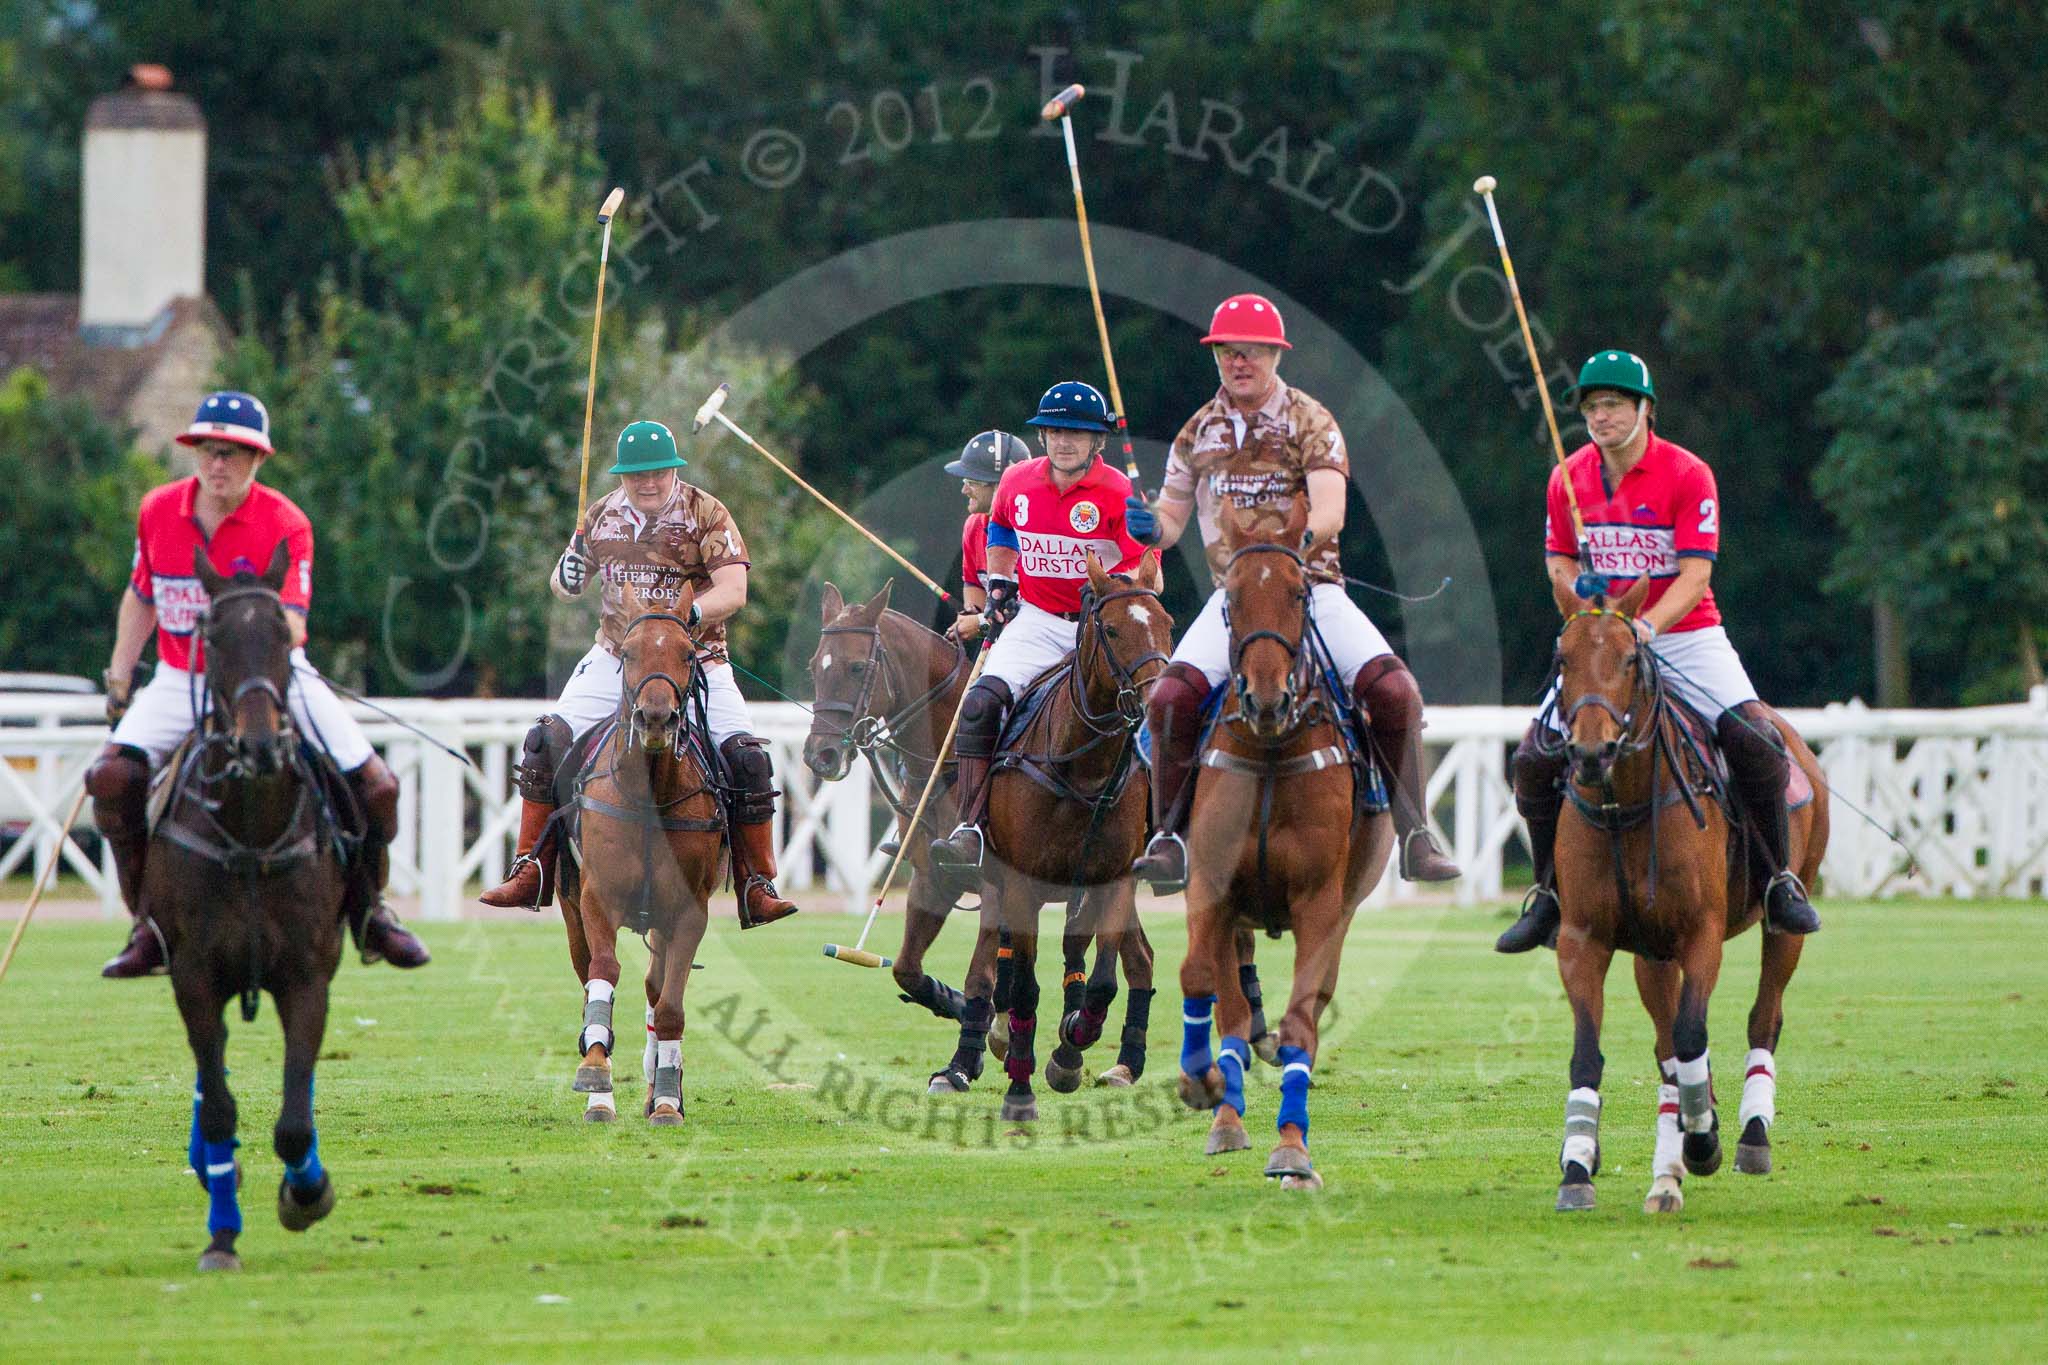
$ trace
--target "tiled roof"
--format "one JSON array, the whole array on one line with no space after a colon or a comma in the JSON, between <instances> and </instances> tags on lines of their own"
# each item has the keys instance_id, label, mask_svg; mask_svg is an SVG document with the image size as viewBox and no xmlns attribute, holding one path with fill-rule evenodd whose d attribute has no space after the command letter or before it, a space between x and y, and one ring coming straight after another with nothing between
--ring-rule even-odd
<instances>
[{"instance_id":1,"label":"tiled roof","mask_svg":"<svg viewBox=\"0 0 2048 1365\"><path fill-rule=\"evenodd\" d=\"M78 335L79 298L68 294L0 294L0 377L24 365L42 371L56 391L84 395L103 419L126 423L130 403L162 358L171 337L184 328L200 324L225 337L226 325L210 299L178 298L135 338L134 345L86 345Z\"/></svg>"}]
</instances>

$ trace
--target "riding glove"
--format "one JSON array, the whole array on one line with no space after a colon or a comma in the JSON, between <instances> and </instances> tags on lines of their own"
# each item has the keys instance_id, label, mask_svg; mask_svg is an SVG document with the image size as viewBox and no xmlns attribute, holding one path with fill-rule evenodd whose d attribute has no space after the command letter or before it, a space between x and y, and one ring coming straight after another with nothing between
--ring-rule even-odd
<instances>
[{"instance_id":1,"label":"riding glove","mask_svg":"<svg viewBox=\"0 0 2048 1365\"><path fill-rule=\"evenodd\" d=\"M556 572L558 580L565 591L572 596L579 595L587 585L595 569L594 561L589 557L583 536L579 532L572 540L559 561Z\"/></svg>"},{"instance_id":2,"label":"riding glove","mask_svg":"<svg viewBox=\"0 0 2048 1365\"><path fill-rule=\"evenodd\" d=\"M1156 514L1140 494L1134 493L1125 502L1125 529L1132 538L1142 544L1150 545L1158 542L1159 528Z\"/></svg>"},{"instance_id":3,"label":"riding glove","mask_svg":"<svg viewBox=\"0 0 2048 1365\"><path fill-rule=\"evenodd\" d=\"M1022 605L1018 584L1016 580L991 575L987 592L987 601L984 615L985 627L991 640L1016 617Z\"/></svg>"},{"instance_id":4,"label":"riding glove","mask_svg":"<svg viewBox=\"0 0 2048 1365\"><path fill-rule=\"evenodd\" d=\"M107 723L110 727L117 725L129 709L132 699L132 678L117 675L111 668L103 673L103 684L105 691L105 707Z\"/></svg>"}]
</instances>

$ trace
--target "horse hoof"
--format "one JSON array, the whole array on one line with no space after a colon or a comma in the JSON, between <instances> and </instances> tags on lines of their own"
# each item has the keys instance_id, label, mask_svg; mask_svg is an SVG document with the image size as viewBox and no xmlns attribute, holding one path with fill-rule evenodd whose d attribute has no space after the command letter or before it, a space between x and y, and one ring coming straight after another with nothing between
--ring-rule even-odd
<instances>
[{"instance_id":1,"label":"horse hoof","mask_svg":"<svg viewBox=\"0 0 2048 1365\"><path fill-rule=\"evenodd\" d=\"M1684 1203L1681 1185L1677 1178L1669 1175L1658 1175L1644 1200L1643 1211L1648 1214L1676 1213L1682 1210Z\"/></svg>"},{"instance_id":2,"label":"horse hoof","mask_svg":"<svg viewBox=\"0 0 2048 1365\"><path fill-rule=\"evenodd\" d=\"M1079 1088L1083 1075L1084 1058L1077 1052L1072 1052L1071 1063L1061 1055L1070 1051L1063 1043L1048 1058L1044 1073L1048 1085L1054 1092L1063 1094L1075 1092Z\"/></svg>"},{"instance_id":3,"label":"horse hoof","mask_svg":"<svg viewBox=\"0 0 2048 1365\"><path fill-rule=\"evenodd\" d=\"M1005 1096L1001 1108L1001 1117L1003 1121L1016 1123L1035 1122L1039 1116L1034 1096L1027 1094L1020 1097Z\"/></svg>"},{"instance_id":4,"label":"horse hoof","mask_svg":"<svg viewBox=\"0 0 2048 1365\"><path fill-rule=\"evenodd\" d=\"M1096 1079L1097 1086L1116 1088L1127 1088L1135 1084L1136 1078L1128 1065L1121 1063L1117 1063L1099 1075Z\"/></svg>"},{"instance_id":5,"label":"horse hoof","mask_svg":"<svg viewBox=\"0 0 2048 1365\"><path fill-rule=\"evenodd\" d=\"M667 1127L680 1126L683 1122L684 1116L681 1110L665 1102L658 1102L648 1116L649 1125Z\"/></svg>"},{"instance_id":6,"label":"horse hoof","mask_svg":"<svg viewBox=\"0 0 2048 1365\"><path fill-rule=\"evenodd\" d=\"M1181 1072L1178 1083L1178 1092L1182 1101L1188 1108L1199 1111L1209 1111L1223 1099L1224 1083L1219 1069L1211 1065L1204 1075L1198 1077L1186 1072Z\"/></svg>"},{"instance_id":7,"label":"horse hoof","mask_svg":"<svg viewBox=\"0 0 2048 1365\"><path fill-rule=\"evenodd\" d=\"M956 1068L949 1068L932 1074L926 1092L930 1096L944 1096L968 1093L972 1083L964 1072Z\"/></svg>"},{"instance_id":8,"label":"horse hoof","mask_svg":"<svg viewBox=\"0 0 2048 1365\"><path fill-rule=\"evenodd\" d=\"M1595 1190L1592 1181L1592 1173L1575 1160L1565 1164L1562 1181L1559 1188L1555 1207L1558 1212L1582 1211L1595 1208Z\"/></svg>"},{"instance_id":9,"label":"horse hoof","mask_svg":"<svg viewBox=\"0 0 2048 1365\"><path fill-rule=\"evenodd\" d=\"M1717 1172L1722 1163L1723 1151L1717 1133L1686 1133L1682 1146L1682 1161L1688 1173L1700 1177L1709 1176Z\"/></svg>"},{"instance_id":10,"label":"horse hoof","mask_svg":"<svg viewBox=\"0 0 2048 1365\"><path fill-rule=\"evenodd\" d=\"M1204 1150L1206 1156L1250 1149L1249 1136L1241 1122L1218 1122L1208 1133Z\"/></svg>"},{"instance_id":11,"label":"horse hoof","mask_svg":"<svg viewBox=\"0 0 2048 1365\"><path fill-rule=\"evenodd\" d=\"M242 1262L234 1251L209 1248L200 1256L197 1269L201 1272L224 1271L238 1271L242 1269Z\"/></svg>"},{"instance_id":12,"label":"horse hoof","mask_svg":"<svg viewBox=\"0 0 2048 1365\"><path fill-rule=\"evenodd\" d=\"M1100 1024L1091 1024L1084 1013L1078 1010L1069 1013L1062 1018L1059 1027L1059 1040L1078 1050L1084 1050L1100 1039L1102 1031Z\"/></svg>"},{"instance_id":13,"label":"horse hoof","mask_svg":"<svg viewBox=\"0 0 2048 1365\"><path fill-rule=\"evenodd\" d=\"M1321 1188L1321 1180L1314 1170L1307 1148L1283 1142L1270 1152L1264 1172L1267 1177L1282 1179L1284 1188ZM1314 1182L1291 1185L1286 1183L1290 1179L1299 1182Z\"/></svg>"},{"instance_id":14,"label":"horse hoof","mask_svg":"<svg viewBox=\"0 0 2048 1365\"><path fill-rule=\"evenodd\" d=\"M610 1068L584 1065L578 1067L572 1088L575 1093L600 1093L607 1094L613 1091L612 1078Z\"/></svg>"},{"instance_id":15,"label":"horse hoof","mask_svg":"<svg viewBox=\"0 0 2048 1365\"><path fill-rule=\"evenodd\" d=\"M991 1025L986 1041L989 1054L999 1062L1006 1060L1008 1053L1009 1033L1007 1013L998 1013Z\"/></svg>"},{"instance_id":16,"label":"horse hoof","mask_svg":"<svg viewBox=\"0 0 2048 1365\"><path fill-rule=\"evenodd\" d=\"M583 1120L587 1123L612 1123L617 1117L616 1108L609 1104L589 1104L583 1112Z\"/></svg>"},{"instance_id":17,"label":"horse hoof","mask_svg":"<svg viewBox=\"0 0 2048 1365\"><path fill-rule=\"evenodd\" d=\"M287 1181L280 1180L277 1211L280 1223L287 1231L302 1232L329 1214L335 1206L336 1196L331 1177L323 1172L322 1182L310 1199L303 1202Z\"/></svg>"},{"instance_id":18,"label":"horse hoof","mask_svg":"<svg viewBox=\"0 0 2048 1365\"><path fill-rule=\"evenodd\" d=\"M1738 1173L1754 1175L1769 1174L1772 1170L1772 1152L1768 1143L1761 1144L1737 1143L1735 1167Z\"/></svg>"},{"instance_id":19,"label":"horse hoof","mask_svg":"<svg viewBox=\"0 0 2048 1365\"><path fill-rule=\"evenodd\" d=\"M1253 1052L1261 1061L1273 1066L1279 1066L1279 1044L1277 1034L1269 1031L1252 1040L1251 1045Z\"/></svg>"}]
</instances>

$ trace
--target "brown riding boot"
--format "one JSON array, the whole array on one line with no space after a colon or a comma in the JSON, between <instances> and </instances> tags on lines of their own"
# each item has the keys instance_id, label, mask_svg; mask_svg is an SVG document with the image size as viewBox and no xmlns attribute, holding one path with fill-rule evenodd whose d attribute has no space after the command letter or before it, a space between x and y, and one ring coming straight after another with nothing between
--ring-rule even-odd
<instances>
[{"instance_id":1,"label":"brown riding boot","mask_svg":"<svg viewBox=\"0 0 2048 1365\"><path fill-rule=\"evenodd\" d=\"M960 803L960 822L948 836L932 840L928 850L934 871L942 885L961 890L972 889L985 855L983 825L989 793L990 774L1005 716L1013 699L1008 685L999 679L984 677L963 697L954 747L958 769L954 788Z\"/></svg>"},{"instance_id":2,"label":"brown riding boot","mask_svg":"<svg viewBox=\"0 0 2048 1365\"><path fill-rule=\"evenodd\" d=\"M353 927L360 958L366 965L383 961L403 970L426 965L432 958L424 944L404 927L393 910L381 898L389 877L388 846L397 833L398 780L381 758L373 755L367 762L345 775L366 819L355 875L363 879L358 901L365 909Z\"/></svg>"},{"instance_id":3,"label":"brown riding boot","mask_svg":"<svg viewBox=\"0 0 2048 1365\"><path fill-rule=\"evenodd\" d=\"M149 777L147 760L140 752L126 746L108 744L87 775L85 787L93 798L94 822L113 857L118 882L126 906L136 919L124 948L101 967L102 977L124 979L166 973L168 956L162 937L153 922L141 913L141 891L147 845L146 811Z\"/></svg>"},{"instance_id":4,"label":"brown riding boot","mask_svg":"<svg viewBox=\"0 0 2048 1365\"><path fill-rule=\"evenodd\" d=\"M521 908L538 912L551 898L554 849L552 845L544 854L536 855L534 850L553 813L552 805L526 798L522 802L521 823L513 862L503 883L480 894L480 903L499 908Z\"/></svg>"},{"instance_id":5,"label":"brown riding boot","mask_svg":"<svg viewBox=\"0 0 2048 1365\"><path fill-rule=\"evenodd\" d=\"M771 923L798 912L797 906L779 894L772 881L777 872L772 823L734 825L733 876L738 895L738 917L743 930Z\"/></svg>"},{"instance_id":6,"label":"brown riding boot","mask_svg":"<svg viewBox=\"0 0 2048 1365\"><path fill-rule=\"evenodd\" d=\"M1366 709L1372 742L1384 767L1397 842L1400 876L1409 881L1436 882L1453 880L1462 875L1456 864L1442 851L1428 827L1421 747L1423 700L1412 674L1398 657L1388 653L1366 663L1354 682L1354 697Z\"/></svg>"}]
</instances>

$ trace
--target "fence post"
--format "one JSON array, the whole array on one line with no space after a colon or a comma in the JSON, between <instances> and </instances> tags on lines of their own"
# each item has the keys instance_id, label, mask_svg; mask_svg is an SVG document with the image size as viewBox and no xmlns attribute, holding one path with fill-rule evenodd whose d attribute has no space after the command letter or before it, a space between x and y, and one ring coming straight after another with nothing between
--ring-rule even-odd
<instances>
[{"instance_id":1,"label":"fence post","mask_svg":"<svg viewBox=\"0 0 2048 1365\"><path fill-rule=\"evenodd\" d=\"M421 744L419 756L420 828L419 858L421 915L424 919L442 921L459 919L462 899L462 882L459 870L464 849L465 784L460 762L432 745ZM447 724L421 727L453 747L463 742L459 730Z\"/></svg>"}]
</instances>

